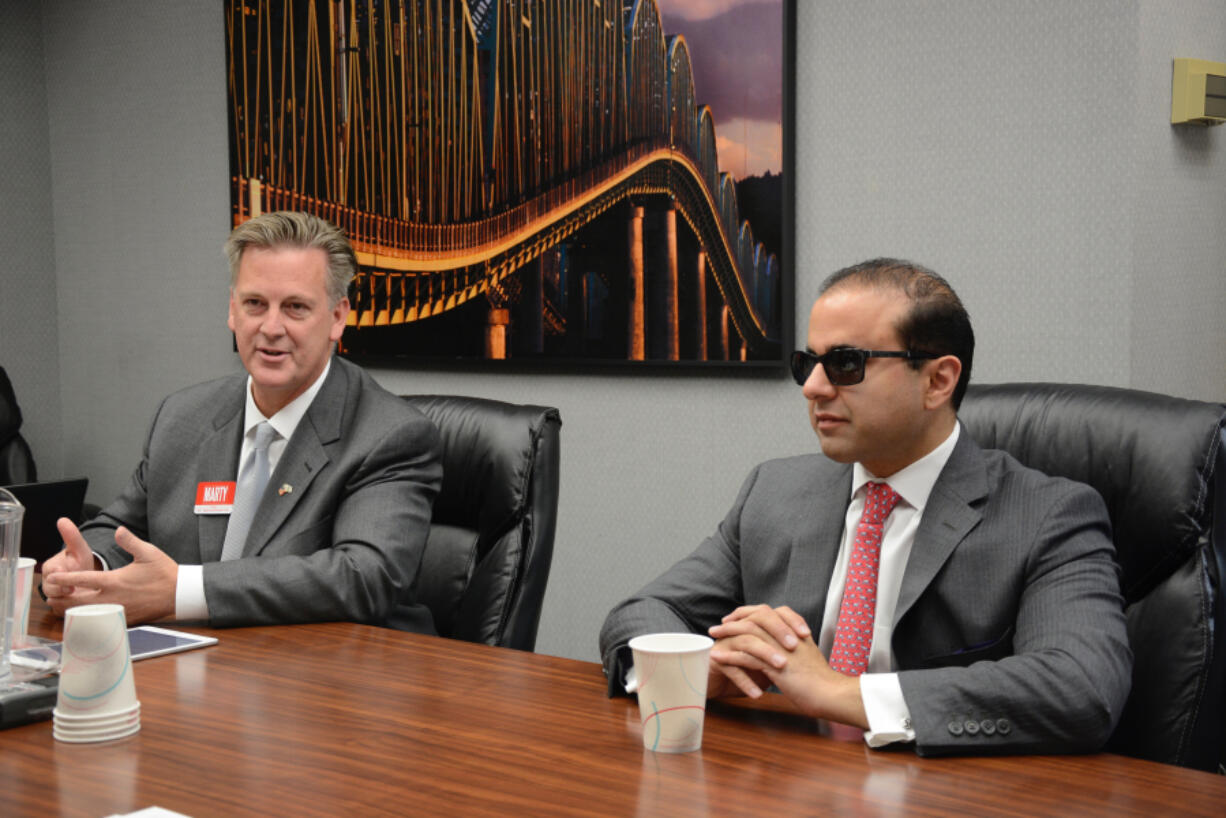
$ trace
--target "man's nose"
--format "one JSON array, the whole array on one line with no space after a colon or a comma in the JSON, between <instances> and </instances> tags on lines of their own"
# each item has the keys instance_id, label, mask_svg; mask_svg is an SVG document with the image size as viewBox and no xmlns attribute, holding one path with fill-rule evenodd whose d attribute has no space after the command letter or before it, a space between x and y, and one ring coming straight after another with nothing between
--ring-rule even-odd
<instances>
[{"instance_id":1,"label":"man's nose","mask_svg":"<svg viewBox=\"0 0 1226 818\"><path fill-rule=\"evenodd\" d=\"M264 315L260 325L260 330L262 334L271 337L277 337L284 333L284 326L282 314L278 308L274 307L270 307Z\"/></svg>"},{"instance_id":2,"label":"man's nose","mask_svg":"<svg viewBox=\"0 0 1226 818\"><path fill-rule=\"evenodd\" d=\"M833 397L837 391L836 387L831 383L826 375L823 365L817 363L802 386L802 392L807 400L814 400Z\"/></svg>"}]
</instances>

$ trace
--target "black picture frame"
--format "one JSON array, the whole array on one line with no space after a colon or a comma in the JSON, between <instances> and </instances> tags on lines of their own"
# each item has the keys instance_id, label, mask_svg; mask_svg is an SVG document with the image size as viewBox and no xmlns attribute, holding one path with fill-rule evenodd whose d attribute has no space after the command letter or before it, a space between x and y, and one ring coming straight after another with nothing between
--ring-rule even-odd
<instances>
[{"instance_id":1,"label":"black picture frame","mask_svg":"<svg viewBox=\"0 0 1226 818\"><path fill-rule=\"evenodd\" d=\"M306 209L343 227L356 249L362 268L350 289L351 314L338 352L366 364L569 371L593 369L785 371L794 330L795 0L777 0L778 32L762 32L776 20L758 2L737 26L748 53L759 57L778 36L780 173L739 179L714 167L720 115L701 100L772 97L750 71L728 71L728 53L721 54L722 81L747 83L743 89L703 89L694 76L688 25L697 34L703 25L684 21L669 32L656 0L595 4L581 0L425 3L400 0L248 4L226 0L233 224L269 210Z\"/></svg>"}]
</instances>

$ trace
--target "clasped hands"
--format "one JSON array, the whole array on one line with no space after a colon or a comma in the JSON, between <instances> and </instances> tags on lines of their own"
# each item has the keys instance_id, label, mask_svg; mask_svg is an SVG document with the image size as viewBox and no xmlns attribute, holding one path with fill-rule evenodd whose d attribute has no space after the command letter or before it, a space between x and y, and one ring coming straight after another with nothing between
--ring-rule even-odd
<instances>
[{"instance_id":1,"label":"clasped hands","mask_svg":"<svg viewBox=\"0 0 1226 818\"><path fill-rule=\"evenodd\" d=\"M67 609L83 604L116 603L124 605L126 618L129 625L173 617L175 610L175 595L178 571L178 564L156 546L137 537L123 525L115 531L115 544L133 556L133 562L114 570L103 570L76 525L66 518L59 518L57 528L64 542L64 549L44 563L42 590L52 611L62 616Z\"/></svg>"},{"instance_id":2,"label":"clasped hands","mask_svg":"<svg viewBox=\"0 0 1226 818\"><path fill-rule=\"evenodd\" d=\"M867 729L868 725L857 677L845 675L831 668L819 649L809 627L802 617L787 606L752 605L739 607L709 629L709 635L717 641L711 649L708 682L708 698L742 695L759 698L764 688L772 684L805 714Z\"/></svg>"}]
</instances>

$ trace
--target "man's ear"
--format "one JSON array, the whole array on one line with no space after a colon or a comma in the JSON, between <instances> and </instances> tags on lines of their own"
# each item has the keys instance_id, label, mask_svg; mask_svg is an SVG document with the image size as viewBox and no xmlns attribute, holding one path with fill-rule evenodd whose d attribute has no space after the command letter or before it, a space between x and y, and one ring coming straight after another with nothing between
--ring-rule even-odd
<instances>
[{"instance_id":1,"label":"man's ear","mask_svg":"<svg viewBox=\"0 0 1226 818\"><path fill-rule=\"evenodd\" d=\"M329 337L332 342L338 342L341 338L346 326L346 320L351 307L348 298L344 297L332 307L332 323L330 330Z\"/></svg>"},{"instance_id":2,"label":"man's ear","mask_svg":"<svg viewBox=\"0 0 1226 818\"><path fill-rule=\"evenodd\" d=\"M925 408L934 409L947 404L952 406L952 397L961 374L962 365L959 359L953 355L945 355L930 362L926 368L928 375L927 389L925 396Z\"/></svg>"}]
</instances>

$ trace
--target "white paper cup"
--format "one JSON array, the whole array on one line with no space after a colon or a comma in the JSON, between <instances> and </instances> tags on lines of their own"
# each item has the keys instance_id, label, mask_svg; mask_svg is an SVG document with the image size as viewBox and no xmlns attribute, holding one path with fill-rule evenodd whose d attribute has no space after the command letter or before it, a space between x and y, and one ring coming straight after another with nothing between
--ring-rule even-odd
<instances>
[{"instance_id":1,"label":"white paper cup","mask_svg":"<svg viewBox=\"0 0 1226 818\"><path fill-rule=\"evenodd\" d=\"M11 643L13 648L19 648L27 646L27 637L33 576L36 562L33 558L21 557L17 562L15 574L12 616Z\"/></svg>"},{"instance_id":2,"label":"white paper cup","mask_svg":"<svg viewBox=\"0 0 1226 818\"><path fill-rule=\"evenodd\" d=\"M638 636L630 640L629 645L633 653L644 748L652 751L675 753L694 751L701 747L705 710L709 652L714 642L710 637L697 634L662 633Z\"/></svg>"},{"instance_id":3,"label":"white paper cup","mask_svg":"<svg viewBox=\"0 0 1226 818\"><path fill-rule=\"evenodd\" d=\"M140 708L140 702L131 707L102 716L67 714L56 709L52 711L56 724L69 728L78 726L91 728L114 724L134 718L139 718Z\"/></svg>"},{"instance_id":4,"label":"white paper cup","mask_svg":"<svg viewBox=\"0 0 1226 818\"><path fill-rule=\"evenodd\" d=\"M118 719L101 722L89 725L75 724L68 724L60 720L54 720L54 728L57 733L68 734L93 735L100 735L104 733L111 733L140 724L140 712L135 712Z\"/></svg>"},{"instance_id":5,"label":"white paper cup","mask_svg":"<svg viewBox=\"0 0 1226 818\"><path fill-rule=\"evenodd\" d=\"M63 650L56 711L67 716L113 716L126 712L139 703L136 695L123 606L114 604L76 606L65 611Z\"/></svg>"},{"instance_id":6,"label":"white paper cup","mask_svg":"<svg viewBox=\"0 0 1226 818\"><path fill-rule=\"evenodd\" d=\"M138 720L134 725L111 731L100 732L95 734L75 733L62 732L58 725L53 726L53 734L56 740L68 743L91 743L109 741L133 735L140 731L140 724Z\"/></svg>"}]
</instances>

